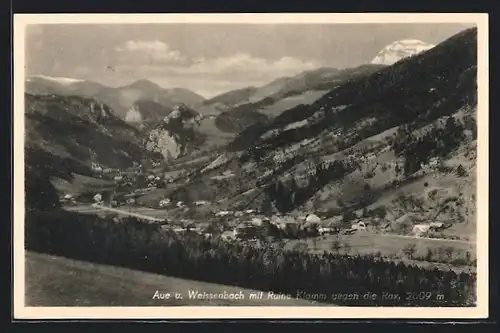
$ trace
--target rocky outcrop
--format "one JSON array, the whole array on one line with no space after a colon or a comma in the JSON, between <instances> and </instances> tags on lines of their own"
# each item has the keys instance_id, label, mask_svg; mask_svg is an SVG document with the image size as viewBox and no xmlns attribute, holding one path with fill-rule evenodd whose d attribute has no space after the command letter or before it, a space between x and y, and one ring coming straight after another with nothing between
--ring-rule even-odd
<instances>
[{"instance_id":1,"label":"rocky outcrop","mask_svg":"<svg viewBox=\"0 0 500 333\"><path fill-rule=\"evenodd\" d=\"M172 112L168 115L150 131L146 139L145 146L148 151L160 153L166 160L171 159L176 159L188 153L204 141L200 133L196 131L198 124L198 117L187 109L184 105L177 105Z\"/></svg>"}]
</instances>

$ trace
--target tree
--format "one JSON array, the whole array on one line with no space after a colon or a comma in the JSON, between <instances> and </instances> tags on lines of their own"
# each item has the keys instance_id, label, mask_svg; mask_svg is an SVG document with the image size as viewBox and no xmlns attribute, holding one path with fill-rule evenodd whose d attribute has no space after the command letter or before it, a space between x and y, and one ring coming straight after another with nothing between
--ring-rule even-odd
<instances>
[{"instance_id":1,"label":"tree","mask_svg":"<svg viewBox=\"0 0 500 333\"><path fill-rule=\"evenodd\" d=\"M315 251L319 248L317 247L318 243L317 237L313 237L312 239L313 249Z\"/></svg>"},{"instance_id":2,"label":"tree","mask_svg":"<svg viewBox=\"0 0 500 333\"><path fill-rule=\"evenodd\" d=\"M344 243L343 246L343 248L345 252L345 254L349 254L351 250L352 247L351 246L349 243Z\"/></svg>"},{"instance_id":3,"label":"tree","mask_svg":"<svg viewBox=\"0 0 500 333\"><path fill-rule=\"evenodd\" d=\"M454 248L452 247L448 247L444 248L444 250L445 255L449 258L447 259L451 260L452 259L454 252Z\"/></svg>"},{"instance_id":4,"label":"tree","mask_svg":"<svg viewBox=\"0 0 500 333\"><path fill-rule=\"evenodd\" d=\"M427 252L425 258L426 261L431 262L434 256L434 254L432 250L433 249L428 248L430 249L427 249Z\"/></svg>"},{"instance_id":5,"label":"tree","mask_svg":"<svg viewBox=\"0 0 500 333\"><path fill-rule=\"evenodd\" d=\"M471 253L472 252L466 251L466 259L467 263L471 263L472 256Z\"/></svg>"},{"instance_id":6,"label":"tree","mask_svg":"<svg viewBox=\"0 0 500 333\"><path fill-rule=\"evenodd\" d=\"M347 224L348 223L357 218L356 214L352 211L346 211L343 213L342 222Z\"/></svg>"},{"instance_id":7,"label":"tree","mask_svg":"<svg viewBox=\"0 0 500 333\"><path fill-rule=\"evenodd\" d=\"M416 251L416 245L412 243L413 244L408 244L408 245L404 247L403 252L407 255L410 260L413 259L413 256Z\"/></svg>"},{"instance_id":8,"label":"tree","mask_svg":"<svg viewBox=\"0 0 500 333\"><path fill-rule=\"evenodd\" d=\"M342 246L339 239L338 238L334 240L331 245L331 249L336 253L338 253L340 249L341 247L342 249Z\"/></svg>"},{"instance_id":9,"label":"tree","mask_svg":"<svg viewBox=\"0 0 500 333\"><path fill-rule=\"evenodd\" d=\"M457 168L456 172L459 177L463 177L467 176L467 173L464 167L460 164Z\"/></svg>"},{"instance_id":10,"label":"tree","mask_svg":"<svg viewBox=\"0 0 500 333\"><path fill-rule=\"evenodd\" d=\"M368 210L365 206L362 211L362 216L365 217L369 217L369 215L370 215Z\"/></svg>"}]
</instances>

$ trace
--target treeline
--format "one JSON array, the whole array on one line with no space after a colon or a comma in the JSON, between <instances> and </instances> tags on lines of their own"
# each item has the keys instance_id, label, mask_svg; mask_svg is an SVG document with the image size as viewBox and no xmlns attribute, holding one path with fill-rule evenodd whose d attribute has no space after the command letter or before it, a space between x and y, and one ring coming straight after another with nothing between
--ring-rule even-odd
<instances>
[{"instance_id":1,"label":"treeline","mask_svg":"<svg viewBox=\"0 0 500 333\"><path fill-rule=\"evenodd\" d=\"M300 290L311 293L362 293L371 292L380 295L385 292L399 295L399 299L353 300L326 300L340 305L371 306L375 305L404 306L474 306L476 274L420 268L373 258L325 253L319 255L301 251L285 251L270 246L256 247L235 242L230 244L219 239L208 239L195 235L179 236L171 231L160 229L158 225L143 224L132 219L122 223L60 211L59 213L51 212L31 213L26 216L26 249L82 260L125 267L167 275L222 284L295 295ZM442 295L437 302L436 297L428 299L407 299L408 293L429 292Z\"/></svg>"}]
</instances>

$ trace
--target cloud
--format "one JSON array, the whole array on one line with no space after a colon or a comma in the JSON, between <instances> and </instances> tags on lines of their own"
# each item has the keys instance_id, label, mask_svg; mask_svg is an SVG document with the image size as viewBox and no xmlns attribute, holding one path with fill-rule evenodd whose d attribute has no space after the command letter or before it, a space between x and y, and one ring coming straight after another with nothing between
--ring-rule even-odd
<instances>
[{"instance_id":1,"label":"cloud","mask_svg":"<svg viewBox=\"0 0 500 333\"><path fill-rule=\"evenodd\" d=\"M209 74L232 73L273 73L287 75L285 74L295 73L306 70L315 68L316 64L312 62L303 61L299 59L291 57L285 57L275 60L270 60L245 53L238 53L233 55L211 59L201 59L190 66L179 70L180 73L200 73Z\"/></svg>"},{"instance_id":2,"label":"cloud","mask_svg":"<svg viewBox=\"0 0 500 333\"><path fill-rule=\"evenodd\" d=\"M146 62L155 63L180 63L186 60L179 51L171 49L168 44L157 40L151 41L136 41L130 40L114 48L114 49L119 55L120 60L125 63L142 63Z\"/></svg>"},{"instance_id":3,"label":"cloud","mask_svg":"<svg viewBox=\"0 0 500 333\"><path fill-rule=\"evenodd\" d=\"M142 78L153 79L157 82L165 82L169 86L177 86L201 92L205 95L210 95L214 93L252 85L257 86L265 84L279 77L296 75L301 72L314 69L322 66L320 62L312 60L304 60L289 56L285 56L275 59L269 59L246 53L238 53L210 58L201 57L189 58L166 43L158 40L150 41L130 40L114 48L117 55L115 69L119 73L130 78L140 79Z\"/></svg>"}]
</instances>

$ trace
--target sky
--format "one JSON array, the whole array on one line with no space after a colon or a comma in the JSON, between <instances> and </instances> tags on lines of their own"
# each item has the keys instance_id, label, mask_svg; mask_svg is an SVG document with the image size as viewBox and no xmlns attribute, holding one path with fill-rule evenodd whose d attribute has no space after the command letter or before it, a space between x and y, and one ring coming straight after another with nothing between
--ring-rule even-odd
<instances>
[{"instance_id":1,"label":"sky","mask_svg":"<svg viewBox=\"0 0 500 333\"><path fill-rule=\"evenodd\" d=\"M304 71L322 67L349 68L369 63L383 47L394 41L404 39L417 39L430 44L437 44L457 33L473 26L469 24L437 24L433 23L393 24L241 24L198 24L167 23L163 24L49 24L28 26L26 34L26 75L42 75L92 80L110 86L123 86L140 79L148 79L165 88L179 87L189 89L207 98L231 90L251 86L261 86L279 77L294 75Z\"/></svg>"}]
</instances>

